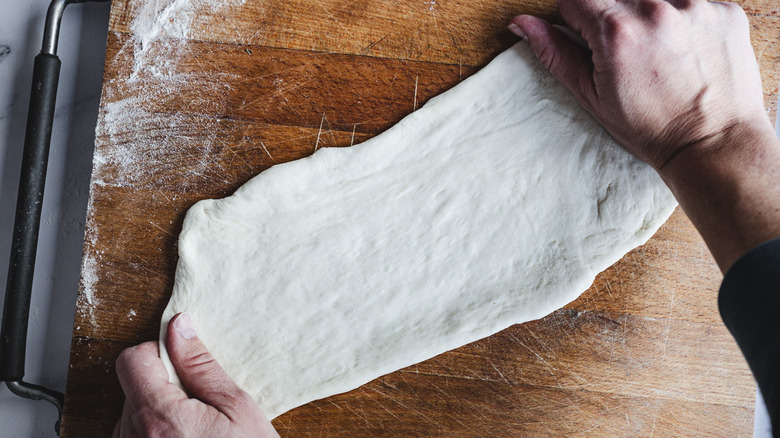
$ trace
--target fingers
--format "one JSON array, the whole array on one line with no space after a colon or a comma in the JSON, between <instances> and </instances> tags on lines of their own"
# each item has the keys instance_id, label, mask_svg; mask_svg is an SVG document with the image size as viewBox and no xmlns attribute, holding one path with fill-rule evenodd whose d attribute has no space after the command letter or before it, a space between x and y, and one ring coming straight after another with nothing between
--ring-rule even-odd
<instances>
[{"instance_id":1,"label":"fingers","mask_svg":"<svg viewBox=\"0 0 780 438\"><path fill-rule=\"evenodd\" d=\"M593 81L593 67L590 51L579 42L568 36L561 30L556 28L544 20L539 18L527 15L521 15L513 19L509 26L512 31L527 40L533 52L537 58L551 73L557 79L574 93L583 104L587 105L595 96L595 87Z\"/></svg>"},{"instance_id":2,"label":"fingers","mask_svg":"<svg viewBox=\"0 0 780 438\"><path fill-rule=\"evenodd\" d=\"M192 396L213 407L232 419L239 417L249 409L255 409L254 403L248 395L238 387L208 351L205 346L196 335L190 316L185 313L180 313L172 318L168 329L166 346L172 363L182 383Z\"/></svg>"},{"instance_id":3,"label":"fingers","mask_svg":"<svg viewBox=\"0 0 780 438\"><path fill-rule=\"evenodd\" d=\"M127 403L136 406L159 406L170 401L180 399L186 399L186 394L177 387L169 383L167 372L163 363L159 357L159 348L157 342L150 341L124 350L116 360L116 372L121 386L125 394Z\"/></svg>"},{"instance_id":4,"label":"fingers","mask_svg":"<svg viewBox=\"0 0 780 438\"><path fill-rule=\"evenodd\" d=\"M567 25L580 34L588 42L590 47L594 49L594 44L598 44L605 24L609 24L610 19L622 24L626 24L633 19L655 20L670 10L693 10L704 4L711 3L706 0L560 0L559 5L560 14Z\"/></svg>"}]
</instances>

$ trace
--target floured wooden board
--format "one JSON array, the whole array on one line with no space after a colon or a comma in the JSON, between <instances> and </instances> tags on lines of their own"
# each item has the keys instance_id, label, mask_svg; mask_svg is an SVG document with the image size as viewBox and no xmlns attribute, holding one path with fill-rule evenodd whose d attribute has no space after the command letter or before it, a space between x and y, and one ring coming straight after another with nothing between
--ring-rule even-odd
<instances>
[{"instance_id":1,"label":"floured wooden board","mask_svg":"<svg viewBox=\"0 0 780 438\"><path fill-rule=\"evenodd\" d=\"M156 1L162 13L155 22L142 1L113 1L88 218L80 297L76 317L62 436L109 436L123 401L112 363L123 348L157 337L158 322L172 288L176 257L176 241L186 209L200 199L226 196L251 177L274 164L307 156L320 147L349 146L384 131L430 98L458 83L516 40L505 29L505 23L517 13L532 13L556 20L554 1L362 1ZM656 435L748 435L752 428L755 385L739 351L717 315L716 296L721 275L689 221L678 210L654 238L600 275L592 287L575 302L543 319L510 328L488 338L380 378L358 389L294 409L273 421L282 436L381 436ZM772 0L747 2L767 103L776 102L780 51L780 12Z\"/></svg>"}]
</instances>

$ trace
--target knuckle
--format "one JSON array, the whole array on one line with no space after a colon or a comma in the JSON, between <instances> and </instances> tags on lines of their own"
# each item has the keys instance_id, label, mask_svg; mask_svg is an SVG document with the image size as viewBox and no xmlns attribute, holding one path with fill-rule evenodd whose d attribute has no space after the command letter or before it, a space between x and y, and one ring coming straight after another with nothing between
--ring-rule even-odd
<instances>
[{"instance_id":1,"label":"knuckle","mask_svg":"<svg viewBox=\"0 0 780 438\"><path fill-rule=\"evenodd\" d=\"M740 25L749 26L749 20L747 15L743 8L738 5L734 3L728 3L727 10L730 17L736 24Z\"/></svg>"},{"instance_id":2,"label":"knuckle","mask_svg":"<svg viewBox=\"0 0 780 438\"><path fill-rule=\"evenodd\" d=\"M717 23L724 28L732 31L741 32L749 31L751 25L747 14L741 6L735 3L725 2L716 2L708 5L710 14L711 20Z\"/></svg>"},{"instance_id":3,"label":"knuckle","mask_svg":"<svg viewBox=\"0 0 780 438\"><path fill-rule=\"evenodd\" d=\"M601 18L602 28L602 39L600 43L604 52L608 57L611 64L617 63L621 60L631 56L632 53L636 53L637 49L642 43L642 34L644 30L640 22L634 17L620 13L610 13L605 15Z\"/></svg>"},{"instance_id":4,"label":"knuckle","mask_svg":"<svg viewBox=\"0 0 780 438\"><path fill-rule=\"evenodd\" d=\"M249 409L254 407L255 405L254 399L246 392L238 388L238 393L235 397L236 405L242 407Z\"/></svg>"},{"instance_id":5,"label":"knuckle","mask_svg":"<svg viewBox=\"0 0 780 438\"><path fill-rule=\"evenodd\" d=\"M149 341L148 342L124 349L118 356L115 362L117 373L123 373L134 367L134 364L140 360L145 356L153 355L156 356L157 354L155 347Z\"/></svg>"},{"instance_id":6,"label":"knuckle","mask_svg":"<svg viewBox=\"0 0 780 438\"><path fill-rule=\"evenodd\" d=\"M644 17L652 23L658 25L663 25L669 23L674 17L677 12L676 7L665 1L651 1L642 3L642 7L641 9Z\"/></svg>"},{"instance_id":7,"label":"knuckle","mask_svg":"<svg viewBox=\"0 0 780 438\"><path fill-rule=\"evenodd\" d=\"M555 51L549 46L545 45L539 49L537 56L541 64L550 71L554 72L556 68L556 55Z\"/></svg>"},{"instance_id":8,"label":"knuckle","mask_svg":"<svg viewBox=\"0 0 780 438\"><path fill-rule=\"evenodd\" d=\"M232 413L236 418L241 418L254 417L258 408L255 402L249 394L238 388L234 391L224 394L224 400L225 406L229 406Z\"/></svg>"},{"instance_id":9,"label":"knuckle","mask_svg":"<svg viewBox=\"0 0 780 438\"><path fill-rule=\"evenodd\" d=\"M724 2L723 1L722 6L726 8L726 10L733 14L738 14L745 15L744 9L738 4L737 3L729 2Z\"/></svg>"},{"instance_id":10,"label":"knuckle","mask_svg":"<svg viewBox=\"0 0 780 438\"><path fill-rule=\"evenodd\" d=\"M122 351L117 358L115 364L116 368L116 372L121 374L126 372L133 360L133 358L136 353L136 347L131 347Z\"/></svg>"},{"instance_id":11,"label":"knuckle","mask_svg":"<svg viewBox=\"0 0 780 438\"><path fill-rule=\"evenodd\" d=\"M130 352L130 348L123 350L117 357L116 361L117 366L125 364L128 360L128 355L133 354Z\"/></svg>"},{"instance_id":12,"label":"knuckle","mask_svg":"<svg viewBox=\"0 0 780 438\"><path fill-rule=\"evenodd\" d=\"M193 368L198 368L206 366L213 364L215 360L211 354L207 351L205 351L185 359L184 364L185 366Z\"/></svg>"},{"instance_id":13,"label":"knuckle","mask_svg":"<svg viewBox=\"0 0 780 438\"><path fill-rule=\"evenodd\" d=\"M621 14L615 13L605 13L601 18L602 27L604 36L607 40L607 41L616 42L624 41L632 36L632 26L629 24L628 19Z\"/></svg>"},{"instance_id":14,"label":"knuckle","mask_svg":"<svg viewBox=\"0 0 780 438\"><path fill-rule=\"evenodd\" d=\"M235 409L246 410L246 408L254 403L250 396L245 392L236 386L231 388L227 388L222 395L224 399L224 403L235 408Z\"/></svg>"},{"instance_id":15,"label":"knuckle","mask_svg":"<svg viewBox=\"0 0 780 438\"><path fill-rule=\"evenodd\" d=\"M208 398L215 401L220 406L228 407L234 411L245 411L248 406L253 406L254 402L251 397L237 386L231 382L222 381L217 385L211 386Z\"/></svg>"}]
</instances>

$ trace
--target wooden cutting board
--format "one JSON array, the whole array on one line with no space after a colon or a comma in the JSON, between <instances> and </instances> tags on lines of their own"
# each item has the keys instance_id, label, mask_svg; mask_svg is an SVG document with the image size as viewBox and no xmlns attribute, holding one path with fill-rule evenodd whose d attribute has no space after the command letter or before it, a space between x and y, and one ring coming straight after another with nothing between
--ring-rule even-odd
<instances>
[{"instance_id":1,"label":"wooden cutting board","mask_svg":"<svg viewBox=\"0 0 780 438\"><path fill-rule=\"evenodd\" d=\"M113 0L85 241L80 292L75 322L63 425L63 437L109 436L124 401L114 371L114 360L123 348L157 338L160 317L171 291L177 258L176 240L187 208L200 199L227 196L253 176L275 164L307 156L320 147L346 147L384 131L433 96L449 89L517 40L504 27L515 13L533 13L559 22L553 0L411 0L309 1L301 0L159 1ZM591 288L573 303L541 320L514 326L493 336L379 378L351 392L316 401L280 416L273 422L282 436L476 436L575 435L597 436L746 435L751 434L755 385L738 349L717 315L716 296L721 276L705 246L686 217L678 210L652 239L600 275ZM751 19L754 46L761 64L767 105L773 115L777 99L780 17L774 0L756 0L743 3ZM149 4L157 3L157 15L148 13Z\"/></svg>"}]
</instances>

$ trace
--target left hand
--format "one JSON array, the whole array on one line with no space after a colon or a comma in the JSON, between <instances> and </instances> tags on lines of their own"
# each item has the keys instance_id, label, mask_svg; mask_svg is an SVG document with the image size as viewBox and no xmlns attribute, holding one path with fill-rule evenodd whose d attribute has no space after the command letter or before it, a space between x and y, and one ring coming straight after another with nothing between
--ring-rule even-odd
<instances>
[{"instance_id":1,"label":"left hand","mask_svg":"<svg viewBox=\"0 0 780 438\"><path fill-rule=\"evenodd\" d=\"M264 438L279 437L271 424L250 396L238 387L211 355L196 335L188 314L178 314L170 322L166 344L173 366L190 395L177 386L168 381L168 373L159 355L158 342L148 342L127 349L121 353L116 363L117 375L126 397L122 415L114 430L113 437L257 437Z\"/></svg>"}]
</instances>

